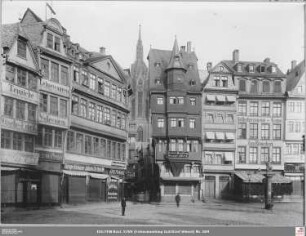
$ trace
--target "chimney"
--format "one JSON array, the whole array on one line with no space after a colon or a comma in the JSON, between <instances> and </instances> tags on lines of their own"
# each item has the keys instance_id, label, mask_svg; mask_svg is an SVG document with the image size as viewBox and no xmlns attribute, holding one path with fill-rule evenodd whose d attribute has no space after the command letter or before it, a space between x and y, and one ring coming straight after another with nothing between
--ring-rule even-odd
<instances>
[{"instance_id":1,"label":"chimney","mask_svg":"<svg viewBox=\"0 0 306 236\"><path fill-rule=\"evenodd\" d=\"M264 63L270 63L270 58L266 58L265 60L264 58Z\"/></svg>"},{"instance_id":2,"label":"chimney","mask_svg":"<svg viewBox=\"0 0 306 236\"><path fill-rule=\"evenodd\" d=\"M239 61L239 50L237 49L236 48L233 52L233 62L236 63Z\"/></svg>"},{"instance_id":3,"label":"chimney","mask_svg":"<svg viewBox=\"0 0 306 236\"><path fill-rule=\"evenodd\" d=\"M296 67L297 63L297 62L298 61L295 60L291 61L291 70L292 70Z\"/></svg>"},{"instance_id":4,"label":"chimney","mask_svg":"<svg viewBox=\"0 0 306 236\"><path fill-rule=\"evenodd\" d=\"M210 62L208 62L206 67L208 72L210 72L212 68L212 63Z\"/></svg>"},{"instance_id":5,"label":"chimney","mask_svg":"<svg viewBox=\"0 0 306 236\"><path fill-rule=\"evenodd\" d=\"M181 51L185 52L186 48L185 46L181 46Z\"/></svg>"},{"instance_id":6,"label":"chimney","mask_svg":"<svg viewBox=\"0 0 306 236\"><path fill-rule=\"evenodd\" d=\"M106 49L105 47L100 47L99 50L100 54L105 55Z\"/></svg>"},{"instance_id":7,"label":"chimney","mask_svg":"<svg viewBox=\"0 0 306 236\"><path fill-rule=\"evenodd\" d=\"M191 53L191 41L188 41L187 44L187 53Z\"/></svg>"}]
</instances>

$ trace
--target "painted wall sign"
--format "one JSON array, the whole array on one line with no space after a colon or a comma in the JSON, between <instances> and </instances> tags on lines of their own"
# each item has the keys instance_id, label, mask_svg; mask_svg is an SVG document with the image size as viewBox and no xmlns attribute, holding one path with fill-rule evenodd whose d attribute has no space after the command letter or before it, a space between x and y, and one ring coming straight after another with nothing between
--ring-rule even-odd
<instances>
[{"instance_id":1,"label":"painted wall sign","mask_svg":"<svg viewBox=\"0 0 306 236\"><path fill-rule=\"evenodd\" d=\"M263 117L238 117L238 122L241 123L253 123L251 122L259 123L257 122L268 123L272 122L275 123L282 123L282 119L280 118Z\"/></svg>"},{"instance_id":2,"label":"painted wall sign","mask_svg":"<svg viewBox=\"0 0 306 236\"><path fill-rule=\"evenodd\" d=\"M45 124L57 126L64 127L68 127L68 118L61 118L51 115L47 113L40 112L38 116L38 119L39 123L43 123Z\"/></svg>"},{"instance_id":3,"label":"painted wall sign","mask_svg":"<svg viewBox=\"0 0 306 236\"><path fill-rule=\"evenodd\" d=\"M2 88L3 94L10 95L16 98L23 100L25 100L32 103L38 104L39 100L39 96L37 92L31 91L27 89L23 88L7 82L5 81L3 81Z\"/></svg>"},{"instance_id":4,"label":"painted wall sign","mask_svg":"<svg viewBox=\"0 0 306 236\"><path fill-rule=\"evenodd\" d=\"M260 146L273 146L273 143L272 142L262 141L249 141L249 145L253 147Z\"/></svg>"},{"instance_id":5,"label":"painted wall sign","mask_svg":"<svg viewBox=\"0 0 306 236\"><path fill-rule=\"evenodd\" d=\"M0 154L1 162L18 164L33 165L38 165L39 154L37 153L31 153L19 151L12 150L0 149Z\"/></svg>"},{"instance_id":6,"label":"painted wall sign","mask_svg":"<svg viewBox=\"0 0 306 236\"><path fill-rule=\"evenodd\" d=\"M109 201L114 201L118 200L118 181L114 179L111 179L108 184L108 188L107 197Z\"/></svg>"},{"instance_id":7,"label":"painted wall sign","mask_svg":"<svg viewBox=\"0 0 306 236\"><path fill-rule=\"evenodd\" d=\"M88 165L72 164L65 164L64 167L64 169L71 170L83 171L94 172L106 173L105 168L100 166Z\"/></svg>"},{"instance_id":8,"label":"painted wall sign","mask_svg":"<svg viewBox=\"0 0 306 236\"><path fill-rule=\"evenodd\" d=\"M111 165L113 166L124 167L122 168L126 167L126 163L121 161L112 161L112 164Z\"/></svg>"},{"instance_id":9,"label":"painted wall sign","mask_svg":"<svg viewBox=\"0 0 306 236\"><path fill-rule=\"evenodd\" d=\"M109 171L109 175L111 175L122 176L120 177L124 176L125 172L125 170L119 169L110 169Z\"/></svg>"},{"instance_id":10,"label":"painted wall sign","mask_svg":"<svg viewBox=\"0 0 306 236\"><path fill-rule=\"evenodd\" d=\"M187 158L189 157L189 153L187 152L173 151L169 151L167 156L169 157L167 158Z\"/></svg>"},{"instance_id":11,"label":"painted wall sign","mask_svg":"<svg viewBox=\"0 0 306 236\"><path fill-rule=\"evenodd\" d=\"M62 162L63 158L63 154L62 153L58 153L45 151L38 151L39 155L39 159L41 160L54 161L58 162Z\"/></svg>"},{"instance_id":12,"label":"painted wall sign","mask_svg":"<svg viewBox=\"0 0 306 236\"><path fill-rule=\"evenodd\" d=\"M65 86L45 79L42 79L40 86L41 89L47 91L58 94L63 96L68 97L70 96L70 90L68 86Z\"/></svg>"},{"instance_id":13,"label":"painted wall sign","mask_svg":"<svg viewBox=\"0 0 306 236\"><path fill-rule=\"evenodd\" d=\"M5 128L16 131L24 132L28 133L37 134L37 126L36 124L31 122L18 120L11 118L2 116L1 119L1 125L4 129Z\"/></svg>"}]
</instances>

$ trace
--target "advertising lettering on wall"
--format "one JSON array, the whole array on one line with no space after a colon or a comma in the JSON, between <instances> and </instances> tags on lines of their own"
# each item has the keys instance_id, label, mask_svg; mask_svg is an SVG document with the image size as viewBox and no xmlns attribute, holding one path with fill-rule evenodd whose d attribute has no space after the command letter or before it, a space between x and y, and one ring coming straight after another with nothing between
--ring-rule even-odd
<instances>
[{"instance_id":1,"label":"advertising lettering on wall","mask_svg":"<svg viewBox=\"0 0 306 236\"><path fill-rule=\"evenodd\" d=\"M69 97L70 95L70 91L68 87L63 85L58 84L45 79L42 79L42 81L40 87L43 90L49 91L63 96Z\"/></svg>"},{"instance_id":2,"label":"advertising lettering on wall","mask_svg":"<svg viewBox=\"0 0 306 236\"><path fill-rule=\"evenodd\" d=\"M110 181L108 183L108 188L107 197L109 201L114 201L118 200L118 180L114 179L110 179Z\"/></svg>"},{"instance_id":3,"label":"advertising lettering on wall","mask_svg":"<svg viewBox=\"0 0 306 236\"><path fill-rule=\"evenodd\" d=\"M11 150L0 149L0 154L1 162L18 164L31 165L38 165L39 154L37 153L30 153L17 151Z\"/></svg>"},{"instance_id":4,"label":"advertising lettering on wall","mask_svg":"<svg viewBox=\"0 0 306 236\"><path fill-rule=\"evenodd\" d=\"M255 117L238 117L238 122L241 123L246 123L250 122L250 123L254 122L256 123L260 122L267 123L273 122L274 123L282 123L282 119L280 118L273 118L273 119L269 117L257 117L259 118Z\"/></svg>"},{"instance_id":5,"label":"advertising lettering on wall","mask_svg":"<svg viewBox=\"0 0 306 236\"><path fill-rule=\"evenodd\" d=\"M109 175L114 176L118 176L123 177L125 173L125 170L121 169L110 169L109 171Z\"/></svg>"},{"instance_id":6,"label":"advertising lettering on wall","mask_svg":"<svg viewBox=\"0 0 306 236\"><path fill-rule=\"evenodd\" d=\"M62 162L63 158L63 154L62 153L58 153L45 151L38 151L39 155L39 159L42 160L53 161L58 162Z\"/></svg>"},{"instance_id":7,"label":"advertising lettering on wall","mask_svg":"<svg viewBox=\"0 0 306 236\"><path fill-rule=\"evenodd\" d=\"M37 134L37 126L36 124L31 122L18 120L7 117L3 117L2 115L1 120L1 126L11 130L24 132L28 133Z\"/></svg>"},{"instance_id":8,"label":"advertising lettering on wall","mask_svg":"<svg viewBox=\"0 0 306 236\"><path fill-rule=\"evenodd\" d=\"M188 152L174 151L169 151L167 157L170 158L187 158L189 157L189 153Z\"/></svg>"},{"instance_id":9,"label":"advertising lettering on wall","mask_svg":"<svg viewBox=\"0 0 306 236\"><path fill-rule=\"evenodd\" d=\"M2 87L3 93L4 94L13 96L13 97L37 104L38 104L39 99L38 98L38 93L33 91L27 90L29 89L22 88L13 84L3 81Z\"/></svg>"},{"instance_id":10,"label":"advertising lettering on wall","mask_svg":"<svg viewBox=\"0 0 306 236\"><path fill-rule=\"evenodd\" d=\"M40 112L38 117L38 121L41 123L52 125L63 127L67 127L68 125L68 119L58 118L60 117L53 116L47 113L44 113Z\"/></svg>"},{"instance_id":11,"label":"advertising lettering on wall","mask_svg":"<svg viewBox=\"0 0 306 236\"><path fill-rule=\"evenodd\" d=\"M249 141L249 146L253 147L262 146L273 146L273 143L271 142L264 141L266 142L258 141Z\"/></svg>"},{"instance_id":12,"label":"advertising lettering on wall","mask_svg":"<svg viewBox=\"0 0 306 236\"><path fill-rule=\"evenodd\" d=\"M65 164L64 167L64 169L71 170L83 171L94 172L106 173L105 168L100 166L88 165L71 164Z\"/></svg>"}]
</instances>

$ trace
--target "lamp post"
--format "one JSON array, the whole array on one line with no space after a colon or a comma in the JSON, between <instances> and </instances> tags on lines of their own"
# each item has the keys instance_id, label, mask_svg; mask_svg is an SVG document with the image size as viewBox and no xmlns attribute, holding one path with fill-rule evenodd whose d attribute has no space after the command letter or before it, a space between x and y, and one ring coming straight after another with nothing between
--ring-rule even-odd
<instances>
[{"instance_id":1,"label":"lamp post","mask_svg":"<svg viewBox=\"0 0 306 236\"><path fill-rule=\"evenodd\" d=\"M265 195L265 209L270 210L271 210L273 206L272 201L272 176L273 176L271 163L269 160L266 164L266 170L265 187L266 188Z\"/></svg>"},{"instance_id":2,"label":"lamp post","mask_svg":"<svg viewBox=\"0 0 306 236\"><path fill-rule=\"evenodd\" d=\"M249 172L247 172L248 178L248 186L247 199L249 203L250 200L250 179L251 173Z\"/></svg>"}]
</instances>

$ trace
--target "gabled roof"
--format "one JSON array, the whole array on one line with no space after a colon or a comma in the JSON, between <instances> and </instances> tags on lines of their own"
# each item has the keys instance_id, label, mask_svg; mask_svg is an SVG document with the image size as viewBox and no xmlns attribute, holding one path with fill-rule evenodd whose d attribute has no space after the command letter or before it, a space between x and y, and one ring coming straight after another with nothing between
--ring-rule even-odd
<instances>
[{"instance_id":1,"label":"gabled roof","mask_svg":"<svg viewBox=\"0 0 306 236\"><path fill-rule=\"evenodd\" d=\"M291 91L296 87L303 75L305 76L305 62L303 59L297 66L291 70L287 76L287 82L286 91Z\"/></svg>"},{"instance_id":2,"label":"gabled roof","mask_svg":"<svg viewBox=\"0 0 306 236\"><path fill-rule=\"evenodd\" d=\"M167 67L167 70L172 69L182 69L186 71L186 70L182 61L182 59L181 55L179 51L178 42L177 44L177 39L176 37L174 43L173 48L171 54L170 61Z\"/></svg>"},{"instance_id":3,"label":"gabled roof","mask_svg":"<svg viewBox=\"0 0 306 236\"><path fill-rule=\"evenodd\" d=\"M22 23L28 23L30 22L26 22L26 19L31 18L34 20L30 23L35 23L33 21L39 22L43 22L43 20L39 17L29 8L28 7L22 18L20 22L20 23L24 24Z\"/></svg>"},{"instance_id":4,"label":"gabled roof","mask_svg":"<svg viewBox=\"0 0 306 236\"><path fill-rule=\"evenodd\" d=\"M44 29L44 23L42 22L38 22L33 24L28 24L22 25L22 28L31 42L34 48L38 47L40 45L42 38L42 33Z\"/></svg>"},{"instance_id":5,"label":"gabled roof","mask_svg":"<svg viewBox=\"0 0 306 236\"><path fill-rule=\"evenodd\" d=\"M19 23L15 23L13 24L8 24L2 25L1 30L2 44L2 48L5 47L11 48L12 45L16 39L18 35L24 37L22 38L28 39L27 35L25 33L20 26L20 24Z\"/></svg>"}]
</instances>

